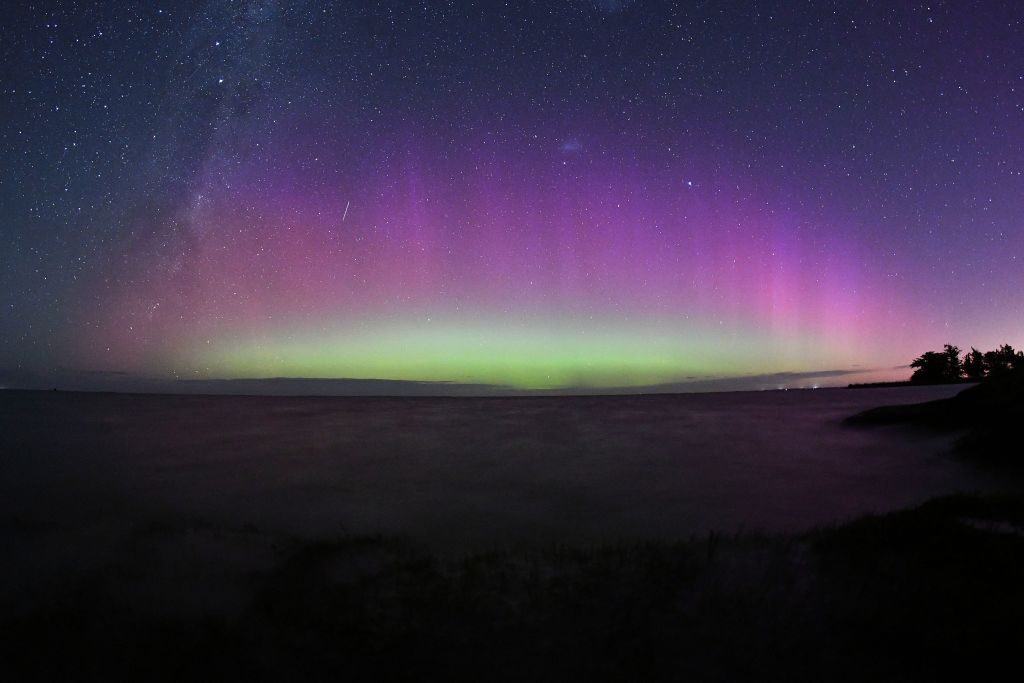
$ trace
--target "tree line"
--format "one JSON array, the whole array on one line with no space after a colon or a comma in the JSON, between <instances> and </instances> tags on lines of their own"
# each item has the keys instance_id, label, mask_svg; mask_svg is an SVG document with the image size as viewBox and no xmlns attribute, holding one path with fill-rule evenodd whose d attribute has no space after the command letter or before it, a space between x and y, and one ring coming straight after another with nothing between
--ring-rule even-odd
<instances>
[{"instance_id":1,"label":"tree line","mask_svg":"<svg viewBox=\"0 0 1024 683\"><path fill-rule=\"evenodd\" d=\"M914 370L910 382L924 384L975 381L1005 376L1017 371L1024 371L1024 352L1016 351L1007 343L992 351L982 352L974 348L962 354L957 346L946 344L942 351L928 351L912 361L911 366Z\"/></svg>"}]
</instances>

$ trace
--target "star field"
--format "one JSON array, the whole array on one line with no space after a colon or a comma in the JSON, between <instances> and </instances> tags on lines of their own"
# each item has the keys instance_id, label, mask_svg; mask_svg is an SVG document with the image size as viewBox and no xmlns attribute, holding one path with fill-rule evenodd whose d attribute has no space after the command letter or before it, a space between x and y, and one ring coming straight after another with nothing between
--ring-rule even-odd
<instances>
[{"instance_id":1,"label":"star field","mask_svg":"<svg viewBox=\"0 0 1024 683\"><path fill-rule=\"evenodd\" d=\"M0 378L78 371L170 378L338 377L445 381L533 388L638 386L712 377L843 370L881 379L907 377L897 366L944 342L987 348L1024 342L1024 6L1016 2L858 2L692 3L568 0L564 2L294 2L213 0L165 3L42 3L10 7L2 31L0 148Z\"/></svg>"}]
</instances>

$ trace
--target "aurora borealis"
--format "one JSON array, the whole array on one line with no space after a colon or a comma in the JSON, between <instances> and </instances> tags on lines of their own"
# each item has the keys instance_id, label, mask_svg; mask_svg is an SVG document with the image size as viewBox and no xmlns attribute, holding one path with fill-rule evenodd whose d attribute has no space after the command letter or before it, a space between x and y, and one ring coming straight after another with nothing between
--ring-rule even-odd
<instances>
[{"instance_id":1,"label":"aurora borealis","mask_svg":"<svg viewBox=\"0 0 1024 683\"><path fill-rule=\"evenodd\" d=\"M72 372L174 379L349 378L475 383L533 389L632 387L779 373L861 373L874 379L904 378L910 358L946 342L983 348L1024 343L1024 11L1018 2L914 3L864 2L670 3L633 1L348 3L211 0L204 2L18 5L3 26L3 111L0 115L0 382Z\"/></svg>"}]
</instances>

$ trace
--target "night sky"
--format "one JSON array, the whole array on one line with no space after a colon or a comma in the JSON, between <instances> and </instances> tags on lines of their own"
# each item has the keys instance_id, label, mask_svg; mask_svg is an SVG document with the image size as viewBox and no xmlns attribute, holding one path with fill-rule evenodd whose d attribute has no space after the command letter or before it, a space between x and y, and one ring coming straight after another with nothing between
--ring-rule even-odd
<instances>
[{"instance_id":1,"label":"night sky","mask_svg":"<svg viewBox=\"0 0 1024 683\"><path fill-rule=\"evenodd\" d=\"M70 375L196 379L299 377L442 381L536 389L638 386L714 378L792 375L800 381L906 378L910 359L945 342L986 349L1024 338L1024 2L660 2L593 0L530 2L175 2L19 3L4 7L0 73L0 384L57 381Z\"/></svg>"}]
</instances>

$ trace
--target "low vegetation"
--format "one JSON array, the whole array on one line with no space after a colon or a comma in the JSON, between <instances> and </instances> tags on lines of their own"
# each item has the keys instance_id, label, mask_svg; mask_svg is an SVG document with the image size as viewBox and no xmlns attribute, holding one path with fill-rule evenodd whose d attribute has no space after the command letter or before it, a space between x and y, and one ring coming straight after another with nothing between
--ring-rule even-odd
<instances>
[{"instance_id":1,"label":"low vegetation","mask_svg":"<svg viewBox=\"0 0 1024 683\"><path fill-rule=\"evenodd\" d=\"M910 680L952 676L981 679L1015 666L1024 634L1024 586L1018 574L1024 559L1024 504L1020 499L960 496L936 500L917 508L793 536L715 535L673 543L645 543L498 552L447 559L390 539L367 538L306 541L277 538L254 529L161 526L137 530L123 550L31 611L0 614L0 653L11 680L127 679L136 680L230 679L347 680ZM219 578L244 591L244 599L230 609L204 610L206 589L231 563L191 560L171 581L159 567L141 564L145 548L218 545L228 555L262 540L273 554L266 567ZM162 599L168 593L197 599L194 611L178 609L184 598Z\"/></svg>"}]
</instances>

